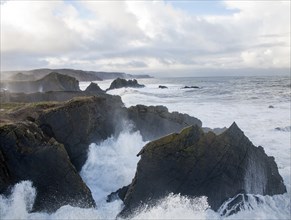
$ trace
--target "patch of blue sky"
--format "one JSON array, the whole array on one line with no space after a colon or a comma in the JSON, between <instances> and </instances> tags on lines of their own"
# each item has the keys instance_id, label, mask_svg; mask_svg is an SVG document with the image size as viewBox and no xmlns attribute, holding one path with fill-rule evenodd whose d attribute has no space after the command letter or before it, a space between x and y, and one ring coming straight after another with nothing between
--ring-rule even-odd
<instances>
[{"instance_id":1,"label":"patch of blue sky","mask_svg":"<svg viewBox=\"0 0 291 220\"><path fill-rule=\"evenodd\" d=\"M223 1L213 0L165 0L166 3L171 5L175 8L182 10L190 14L199 16L206 15L230 15L236 12L238 12L238 10L232 9L228 9L225 5Z\"/></svg>"},{"instance_id":2,"label":"patch of blue sky","mask_svg":"<svg viewBox=\"0 0 291 220\"><path fill-rule=\"evenodd\" d=\"M86 19L94 19L95 15L88 9L82 5L82 1L80 0L64 0L64 3L72 6L77 10L81 18Z\"/></svg>"}]
</instances>

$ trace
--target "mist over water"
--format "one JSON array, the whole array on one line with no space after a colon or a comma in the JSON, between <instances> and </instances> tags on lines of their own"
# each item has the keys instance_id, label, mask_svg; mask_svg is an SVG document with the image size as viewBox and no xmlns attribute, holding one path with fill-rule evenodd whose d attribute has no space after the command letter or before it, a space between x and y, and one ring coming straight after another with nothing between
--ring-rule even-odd
<instances>
[{"instance_id":1,"label":"mist over water","mask_svg":"<svg viewBox=\"0 0 291 220\"><path fill-rule=\"evenodd\" d=\"M170 194L153 207L143 207L135 214L134 219L290 219L291 165L290 127L290 85L290 77L266 77L232 78L226 77L222 78L198 78L176 79L155 79L137 80L141 83L146 84L145 88L130 88L113 90L108 93L120 95L126 107L138 104L151 105L166 105L170 111L178 111L196 117L203 121L203 126L212 127L228 127L234 120L256 146L261 145L269 156L274 156L288 192L283 195L269 196L259 196L261 202L256 204L255 199L250 199L243 210L228 217L221 217L219 213L210 209L206 197L196 198L191 198ZM33 187L33 183L26 181L16 184L8 197L0 195L0 219L114 219L124 206L120 199L110 203L106 203L106 196L121 187L129 184L134 176L136 169L136 165L139 159L136 155L145 144L139 132L132 132L129 125L125 125L123 132L116 136L111 137L98 144L92 143L89 148L88 159L80 172L81 176L91 190L97 205L97 209L84 209L76 207L64 206L52 214L44 213L30 213L37 190ZM108 88L111 81L98 82L102 89ZM186 85L200 86L200 89L180 89ZM166 85L169 89L158 89L158 85ZM268 108L271 104L275 108ZM275 129L279 126L282 130ZM83 87L89 83L85 82Z\"/></svg>"}]
</instances>

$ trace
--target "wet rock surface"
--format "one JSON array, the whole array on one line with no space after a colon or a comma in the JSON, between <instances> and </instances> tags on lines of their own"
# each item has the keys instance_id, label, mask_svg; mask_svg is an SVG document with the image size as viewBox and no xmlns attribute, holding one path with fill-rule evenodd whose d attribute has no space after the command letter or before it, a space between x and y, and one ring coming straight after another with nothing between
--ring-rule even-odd
<instances>
[{"instance_id":1,"label":"wet rock surface","mask_svg":"<svg viewBox=\"0 0 291 220\"><path fill-rule=\"evenodd\" d=\"M92 197L91 192L82 180L75 168L71 163L67 153L63 145L59 143L53 138L45 136L35 123L29 122L21 122L19 123L11 124L0 127L0 193L3 193L9 189L9 186L24 180L29 180L33 182L33 186L37 188L37 194L33 209L35 211L45 211L52 212L64 205L69 205L87 208L96 206Z\"/></svg>"},{"instance_id":2,"label":"wet rock surface","mask_svg":"<svg viewBox=\"0 0 291 220\"><path fill-rule=\"evenodd\" d=\"M108 96L101 96L81 97L75 98L60 106L47 110L41 114L37 120L37 122L42 130L48 135L53 137L58 141L64 145L72 162L79 172L87 158L87 151L90 143L98 143L103 140L114 134L118 125L118 115L122 113L123 109L122 108L123 104L118 96Z\"/></svg>"},{"instance_id":3,"label":"wet rock surface","mask_svg":"<svg viewBox=\"0 0 291 220\"><path fill-rule=\"evenodd\" d=\"M138 154L141 158L138 164L136 174L123 200L125 207L119 216L128 217L141 205L153 205L158 199L162 198L171 193L197 197L198 196L208 196L208 202L212 209L217 210L229 198L233 197L238 194L254 194L267 195L284 194L286 190L273 157L268 157L265 153L262 147L255 147L238 127L234 122L226 131L219 135L215 135L213 132L204 133L199 126L192 126L183 130L178 134L172 134L147 144Z\"/></svg>"}]
</instances>

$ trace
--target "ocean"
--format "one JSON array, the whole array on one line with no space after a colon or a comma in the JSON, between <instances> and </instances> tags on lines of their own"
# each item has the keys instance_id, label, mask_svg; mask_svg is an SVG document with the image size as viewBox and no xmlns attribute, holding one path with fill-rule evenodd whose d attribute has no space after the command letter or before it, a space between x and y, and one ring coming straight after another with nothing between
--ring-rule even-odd
<instances>
[{"instance_id":1,"label":"ocean","mask_svg":"<svg viewBox=\"0 0 291 220\"><path fill-rule=\"evenodd\" d=\"M145 207L138 211L133 219L290 219L291 213L291 136L291 85L290 76L267 76L249 77L206 77L184 78L161 78L139 79L138 82L145 85L145 88L125 88L108 91L113 95L120 95L126 107L139 104L148 105L165 105L171 112L176 111L189 114L200 119L205 127L215 128L220 127L228 127L235 121L254 145L263 147L268 156L273 156L278 166L281 175L287 188L287 192L283 195L269 196L259 196L262 202L258 204L250 200L246 209L228 217L222 217L219 212L215 212L209 207L206 197L190 198L171 194L161 200L159 204L152 208ZM98 144L92 143L89 147L88 158L80 173L82 178L89 187L97 204L97 209L84 209L76 207L64 206L54 213L30 213L36 193L30 181L24 181L15 185L12 193L9 197L0 196L0 219L114 219L122 208L122 201L118 200L111 203L106 203L106 196L121 187L129 184L134 176L137 163L139 159L136 155L145 144L139 132L133 132L130 124L125 123L123 132L117 137L111 137ZM96 82L103 90L109 87L111 80ZM80 88L84 90L91 82L80 82ZM185 86L196 86L200 88L181 89ZM167 86L167 89L158 89L159 85Z\"/></svg>"}]
</instances>

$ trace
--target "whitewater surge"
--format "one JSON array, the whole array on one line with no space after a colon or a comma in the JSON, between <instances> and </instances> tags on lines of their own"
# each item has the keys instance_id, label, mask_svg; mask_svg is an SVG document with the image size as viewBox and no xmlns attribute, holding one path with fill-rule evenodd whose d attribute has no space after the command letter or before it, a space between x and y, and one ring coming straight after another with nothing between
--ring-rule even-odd
<instances>
[{"instance_id":1,"label":"whitewater surge","mask_svg":"<svg viewBox=\"0 0 291 220\"><path fill-rule=\"evenodd\" d=\"M97 145L98 144L90 144L89 149L88 158L80 173L82 178L91 190L94 200L98 203L106 200L106 196L120 188L131 183L131 181L134 176L137 163L139 159L136 155L146 143L142 139L142 137L139 132L131 132L130 125L128 125L126 129L117 137L111 137Z\"/></svg>"},{"instance_id":2,"label":"whitewater surge","mask_svg":"<svg viewBox=\"0 0 291 220\"><path fill-rule=\"evenodd\" d=\"M206 197L196 198L191 198L170 194L153 207L143 207L134 215L133 219L281 219L290 219L291 178L290 131L290 120L290 87L284 86L291 83L287 77L280 79L271 77L227 79L227 77L222 79L202 78L174 79L155 79L139 80L139 83L146 84L145 88L136 89L131 88L112 90L110 94L119 94L127 107L138 104L151 105L166 105L170 111L179 111L201 119L205 127L228 127L234 120L256 146L261 145L269 156L274 156L280 172L288 191L284 195L266 196L259 196L261 202L257 203L253 198L246 203L242 210L235 214L227 217L221 217L219 213L210 209ZM131 126L127 124L118 136L113 136L97 144L92 143L89 148L88 158L80 173L82 178L89 187L97 204L97 208L86 209L69 206L64 206L53 213L30 213L37 191L29 181L24 181L15 185L10 196L0 195L0 219L115 219L117 214L122 210L123 204L120 199L110 203L106 203L106 196L121 187L129 184L134 176L136 169L136 165L139 159L136 155L145 144L139 132L131 132ZM186 85L196 85L202 89L185 90L180 88ZM98 82L103 90L109 87L110 81ZM158 89L159 84L166 85L169 89ZM89 83L83 83L84 88ZM281 130L275 129L279 127L285 129ZM268 108L271 104L275 108Z\"/></svg>"}]
</instances>

